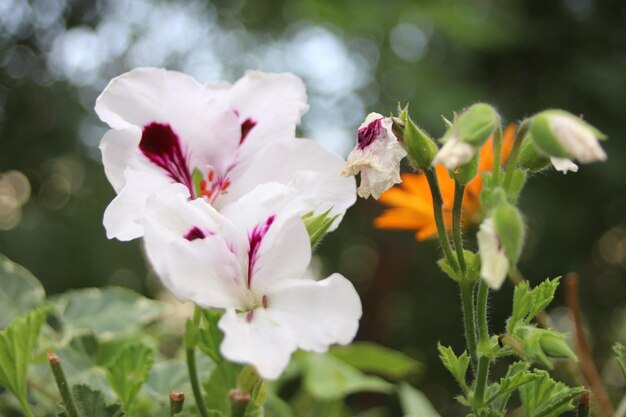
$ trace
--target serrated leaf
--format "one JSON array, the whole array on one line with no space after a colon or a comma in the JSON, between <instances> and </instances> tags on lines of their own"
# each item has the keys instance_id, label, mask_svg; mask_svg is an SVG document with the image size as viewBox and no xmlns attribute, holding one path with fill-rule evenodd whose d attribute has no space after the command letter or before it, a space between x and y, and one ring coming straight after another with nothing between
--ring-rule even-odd
<instances>
[{"instance_id":1,"label":"serrated leaf","mask_svg":"<svg viewBox=\"0 0 626 417\"><path fill-rule=\"evenodd\" d=\"M401 383L398 389L398 393L403 412L404 417L441 417L424 394L406 383Z\"/></svg>"},{"instance_id":2,"label":"serrated leaf","mask_svg":"<svg viewBox=\"0 0 626 417\"><path fill-rule=\"evenodd\" d=\"M467 386L465 378L470 361L467 351L464 351L459 357L455 354L451 347L446 347L440 344L438 344L439 357L444 365L465 391L467 390Z\"/></svg>"},{"instance_id":3,"label":"serrated leaf","mask_svg":"<svg viewBox=\"0 0 626 417\"><path fill-rule=\"evenodd\" d=\"M0 385L4 386L16 396L22 405L26 404L27 370L29 364L31 360L36 343L41 327L49 312L49 307L42 307L32 311L26 315L18 318L11 322L4 330L0 331Z\"/></svg>"},{"instance_id":4,"label":"serrated leaf","mask_svg":"<svg viewBox=\"0 0 626 417\"><path fill-rule=\"evenodd\" d=\"M90 288L69 291L54 299L55 307L58 316L61 321L66 338L79 333L92 332L103 338L109 337L123 333L131 333L161 317L165 310L165 303L149 299L131 290L119 287L107 287L105 288Z\"/></svg>"},{"instance_id":5,"label":"serrated leaf","mask_svg":"<svg viewBox=\"0 0 626 417\"><path fill-rule=\"evenodd\" d=\"M537 376L534 380L519 387L518 389L523 406L525 411L525 415L529 417L558 417L563 413L574 408L572 401L586 390L579 387L571 388L562 383L553 380L546 371L540 370L533 371Z\"/></svg>"},{"instance_id":6,"label":"serrated leaf","mask_svg":"<svg viewBox=\"0 0 626 417\"><path fill-rule=\"evenodd\" d=\"M204 384L205 402L207 408L216 410L221 412L225 415L230 415L231 405L229 394L230 390L236 388L237 377L241 369L240 365L229 363L231 362L223 362L214 368L209 377Z\"/></svg>"},{"instance_id":7,"label":"serrated leaf","mask_svg":"<svg viewBox=\"0 0 626 417\"><path fill-rule=\"evenodd\" d=\"M551 280L549 278L531 290L527 281L520 283L515 287L513 301L513 307L512 314L507 324L507 329L509 333L514 333L518 325L528 324L532 320L552 302L555 292L559 284L560 276Z\"/></svg>"},{"instance_id":8,"label":"serrated leaf","mask_svg":"<svg viewBox=\"0 0 626 417\"><path fill-rule=\"evenodd\" d=\"M307 392L316 399L322 401L334 401L339 400L353 393L360 392L370 392L389 393L393 391L393 385L376 376L367 375L352 367L340 360L328 354L307 353L305 358L304 381L304 387Z\"/></svg>"},{"instance_id":9,"label":"serrated leaf","mask_svg":"<svg viewBox=\"0 0 626 417\"><path fill-rule=\"evenodd\" d=\"M613 346L613 350L615 354L616 358L616 359L620 367L625 378L626 378L626 347L624 347L621 343L617 343Z\"/></svg>"},{"instance_id":10,"label":"serrated leaf","mask_svg":"<svg viewBox=\"0 0 626 417\"><path fill-rule=\"evenodd\" d=\"M127 413L132 409L135 398L143 385L147 380L153 364L153 354L151 349L139 343L131 343L120 349L118 353L110 363L106 365L107 375L110 384Z\"/></svg>"},{"instance_id":11,"label":"serrated leaf","mask_svg":"<svg viewBox=\"0 0 626 417\"><path fill-rule=\"evenodd\" d=\"M339 215L331 216L330 215L331 208L325 212L315 216L313 212L302 215L302 219L305 225L310 238L311 246L314 250L321 241Z\"/></svg>"},{"instance_id":12,"label":"serrated leaf","mask_svg":"<svg viewBox=\"0 0 626 417\"><path fill-rule=\"evenodd\" d=\"M13 262L5 256L0 254L0 288L0 329L5 328L9 322L35 308L42 304L45 298L45 292L40 282L25 268Z\"/></svg>"},{"instance_id":13,"label":"serrated leaf","mask_svg":"<svg viewBox=\"0 0 626 417\"><path fill-rule=\"evenodd\" d=\"M528 383L538 378L540 376L528 370L530 366L527 362L518 361L510 365L505 376L498 382L495 392L490 392L486 403L490 404L499 397L505 397L507 400L511 393L523 385Z\"/></svg>"},{"instance_id":14,"label":"serrated leaf","mask_svg":"<svg viewBox=\"0 0 626 417\"><path fill-rule=\"evenodd\" d=\"M103 394L99 391L94 390L89 386L82 384L72 385L72 392L74 400L80 416L85 417L123 417L124 413L120 405L116 404L107 405ZM60 417L69 417L68 413L64 410L56 414Z\"/></svg>"},{"instance_id":15,"label":"serrated leaf","mask_svg":"<svg viewBox=\"0 0 626 417\"><path fill-rule=\"evenodd\" d=\"M374 373L388 377L398 379L406 377L409 374L418 372L421 368L421 364L416 360L402 353L373 343L363 342L356 342L348 346L336 347L330 350L330 354L351 366L361 371L368 373Z\"/></svg>"}]
</instances>

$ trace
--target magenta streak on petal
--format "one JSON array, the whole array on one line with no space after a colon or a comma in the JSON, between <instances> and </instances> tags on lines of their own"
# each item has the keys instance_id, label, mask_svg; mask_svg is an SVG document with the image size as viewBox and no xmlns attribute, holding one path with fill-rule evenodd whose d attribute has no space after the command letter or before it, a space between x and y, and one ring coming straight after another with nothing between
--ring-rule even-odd
<instances>
[{"instance_id":1,"label":"magenta streak on petal","mask_svg":"<svg viewBox=\"0 0 626 417\"><path fill-rule=\"evenodd\" d=\"M187 159L184 151L181 146L180 140L169 124L153 122L144 127L139 147L145 156L153 163L166 171L169 177L175 181L184 184L188 189L193 197L195 194Z\"/></svg>"},{"instance_id":2,"label":"magenta streak on petal","mask_svg":"<svg viewBox=\"0 0 626 417\"><path fill-rule=\"evenodd\" d=\"M380 118L373 121L366 126L358 130L358 139L357 143L358 149L362 150L370 145L380 136L381 132L381 122L383 118Z\"/></svg>"},{"instance_id":3,"label":"magenta streak on petal","mask_svg":"<svg viewBox=\"0 0 626 417\"><path fill-rule=\"evenodd\" d=\"M254 127L256 126L257 122L250 118L248 118L244 120L244 121L241 125L241 134L240 145L244 142L247 136Z\"/></svg>"},{"instance_id":4,"label":"magenta streak on petal","mask_svg":"<svg viewBox=\"0 0 626 417\"><path fill-rule=\"evenodd\" d=\"M256 261L258 256L258 252L263 239L271 226L275 219L275 215L272 215L266 220L264 224L260 224L254 227L248 236L249 240L248 261L248 266L247 287L251 289L251 284L252 280L254 265Z\"/></svg>"},{"instance_id":5,"label":"magenta streak on petal","mask_svg":"<svg viewBox=\"0 0 626 417\"><path fill-rule=\"evenodd\" d=\"M197 239L203 239L208 235L199 228L200 227L194 226L182 237L190 241L193 241Z\"/></svg>"}]
</instances>

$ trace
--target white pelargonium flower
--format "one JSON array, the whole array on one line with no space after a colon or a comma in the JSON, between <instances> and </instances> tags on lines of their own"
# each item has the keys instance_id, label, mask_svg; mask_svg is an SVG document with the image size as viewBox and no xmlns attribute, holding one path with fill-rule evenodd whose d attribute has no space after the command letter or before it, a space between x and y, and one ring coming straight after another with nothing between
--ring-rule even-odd
<instances>
[{"instance_id":1,"label":"white pelargonium flower","mask_svg":"<svg viewBox=\"0 0 626 417\"><path fill-rule=\"evenodd\" d=\"M271 181L289 184L298 189L297 198L308 202L304 214L311 211L318 213L331 209L331 215L339 215L336 225L345 211L356 200L354 179L339 176L344 160L313 141L295 138L295 128L302 114L307 110L305 86L299 78L290 74L271 74L251 71L233 85L202 85L183 73L153 68L138 68L113 79L96 101L96 113L111 129L105 134L100 145L106 174L118 195L105 211L104 221L108 237L128 240L143 236L142 216L146 209L146 199L156 191L165 189L174 194L180 193L191 199L200 198L220 210L236 201L260 184Z\"/></svg>"},{"instance_id":2,"label":"white pelargonium flower","mask_svg":"<svg viewBox=\"0 0 626 417\"><path fill-rule=\"evenodd\" d=\"M477 234L477 238L481 261L481 266L480 277L493 289L499 289L506 278L509 268L509 261L505 253L501 242L498 236L493 219L487 218L482 223Z\"/></svg>"},{"instance_id":3,"label":"white pelargonium flower","mask_svg":"<svg viewBox=\"0 0 626 417\"><path fill-rule=\"evenodd\" d=\"M555 113L547 116L550 127L554 136L567 153L576 159L583 163L589 163L597 161L603 161L607 159L607 155L601 147L593 129L577 117L566 113Z\"/></svg>"},{"instance_id":4,"label":"white pelargonium flower","mask_svg":"<svg viewBox=\"0 0 626 417\"><path fill-rule=\"evenodd\" d=\"M578 166L572 161L566 158L550 157L551 164L556 170L565 174L569 172L578 172Z\"/></svg>"},{"instance_id":5,"label":"white pelargonium flower","mask_svg":"<svg viewBox=\"0 0 626 417\"><path fill-rule=\"evenodd\" d=\"M377 200L384 191L401 182L400 173L400 161L408 154L398 141L392 130L393 123L391 118L385 117L377 113L370 113L358 130L358 137L356 146L349 154L346 165L342 173L345 176L352 176L360 173L360 184L358 190L359 197L367 198L371 195Z\"/></svg>"},{"instance_id":6,"label":"white pelargonium flower","mask_svg":"<svg viewBox=\"0 0 626 417\"><path fill-rule=\"evenodd\" d=\"M311 250L308 233L296 210L286 208L289 198L288 187L277 183L267 183L219 213L202 198L188 202L182 195L156 194L151 197L145 220L145 240L147 254L164 285L182 300L190 300L202 307L226 309L218 325L225 335L220 349L225 358L235 362L252 364L265 379L277 379L288 364L292 354L297 348L324 353L332 343L347 344L354 338L362 312L359 297L351 283L338 273L319 281L304 278L304 274L311 259Z\"/></svg>"},{"instance_id":7,"label":"white pelargonium flower","mask_svg":"<svg viewBox=\"0 0 626 417\"><path fill-rule=\"evenodd\" d=\"M454 169L468 162L473 158L475 151L473 146L465 142L461 141L456 137L453 136L448 139L438 152L433 160L432 165L435 166L441 163L448 169Z\"/></svg>"}]
</instances>

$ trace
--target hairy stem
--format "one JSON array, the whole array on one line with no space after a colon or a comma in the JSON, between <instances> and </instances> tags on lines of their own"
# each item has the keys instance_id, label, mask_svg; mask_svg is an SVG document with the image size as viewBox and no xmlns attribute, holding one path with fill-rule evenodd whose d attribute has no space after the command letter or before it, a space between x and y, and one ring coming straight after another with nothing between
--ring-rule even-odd
<instances>
[{"instance_id":1,"label":"hairy stem","mask_svg":"<svg viewBox=\"0 0 626 417\"><path fill-rule=\"evenodd\" d=\"M463 312L464 327L465 335L473 369L476 373L477 361L477 340L475 320L474 297L474 283L468 280L464 280L460 282L461 295Z\"/></svg>"},{"instance_id":2,"label":"hairy stem","mask_svg":"<svg viewBox=\"0 0 626 417\"><path fill-rule=\"evenodd\" d=\"M55 379L55 381L67 412L70 417L79 417L80 415L77 409L66 378L59 359L55 353L49 351L47 352L49 364Z\"/></svg>"},{"instance_id":3,"label":"hairy stem","mask_svg":"<svg viewBox=\"0 0 626 417\"><path fill-rule=\"evenodd\" d=\"M489 342L489 335L487 315L488 298L489 294L489 288L484 280L480 280L477 299L477 319L479 339L479 346L485 347ZM483 355L478 351L478 369L476 378L475 393L475 399L479 404L483 404L484 400L485 392L487 386L490 362L489 358Z\"/></svg>"},{"instance_id":4,"label":"hairy stem","mask_svg":"<svg viewBox=\"0 0 626 417\"><path fill-rule=\"evenodd\" d=\"M439 238L442 249L446 258L452 267L458 270L458 264L456 258L454 257L447 233L443 213L443 199L439 187L436 171L433 167L424 170L431 192L433 203L433 210Z\"/></svg>"},{"instance_id":5,"label":"hairy stem","mask_svg":"<svg viewBox=\"0 0 626 417\"><path fill-rule=\"evenodd\" d=\"M185 348L186 359L189 377L195 401L201 417L208 417L208 415L199 381L196 364L195 355L195 348L191 346ZM200 320L200 309L196 306L194 311L193 320L194 324L198 327Z\"/></svg>"},{"instance_id":6,"label":"hairy stem","mask_svg":"<svg viewBox=\"0 0 626 417\"><path fill-rule=\"evenodd\" d=\"M505 176L503 185L505 190L508 190L510 186L516 167L518 158L521 150L521 146L524 139L528 130L528 124L525 120L519 127L510 153L507 162Z\"/></svg>"},{"instance_id":7,"label":"hairy stem","mask_svg":"<svg viewBox=\"0 0 626 417\"><path fill-rule=\"evenodd\" d=\"M502 141L502 129L499 125L494 136L493 144L494 150L493 163L492 176L493 180L493 184L499 184L499 179L501 168L501 163Z\"/></svg>"},{"instance_id":8,"label":"hairy stem","mask_svg":"<svg viewBox=\"0 0 626 417\"><path fill-rule=\"evenodd\" d=\"M463 247L461 231L462 207L463 199L465 188L465 184L461 184L455 180L455 190L453 208L453 238L458 260L462 273L465 274L466 270L466 265Z\"/></svg>"}]
</instances>

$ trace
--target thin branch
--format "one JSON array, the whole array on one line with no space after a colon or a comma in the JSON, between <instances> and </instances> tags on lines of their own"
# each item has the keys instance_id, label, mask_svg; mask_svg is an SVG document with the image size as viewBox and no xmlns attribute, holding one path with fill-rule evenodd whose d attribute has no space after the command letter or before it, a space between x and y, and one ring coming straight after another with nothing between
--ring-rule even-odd
<instances>
[{"instance_id":1,"label":"thin branch","mask_svg":"<svg viewBox=\"0 0 626 417\"><path fill-rule=\"evenodd\" d=\"M604 417L614 417L614 409L608 397L600 376L598 371L593 361L584 333L580 308L578 291L579 287L579 279L577 273L569 273L566 277L566 300L574 330L581 370L595 398L599 408Z\"/></svg>"}]
</instances>

